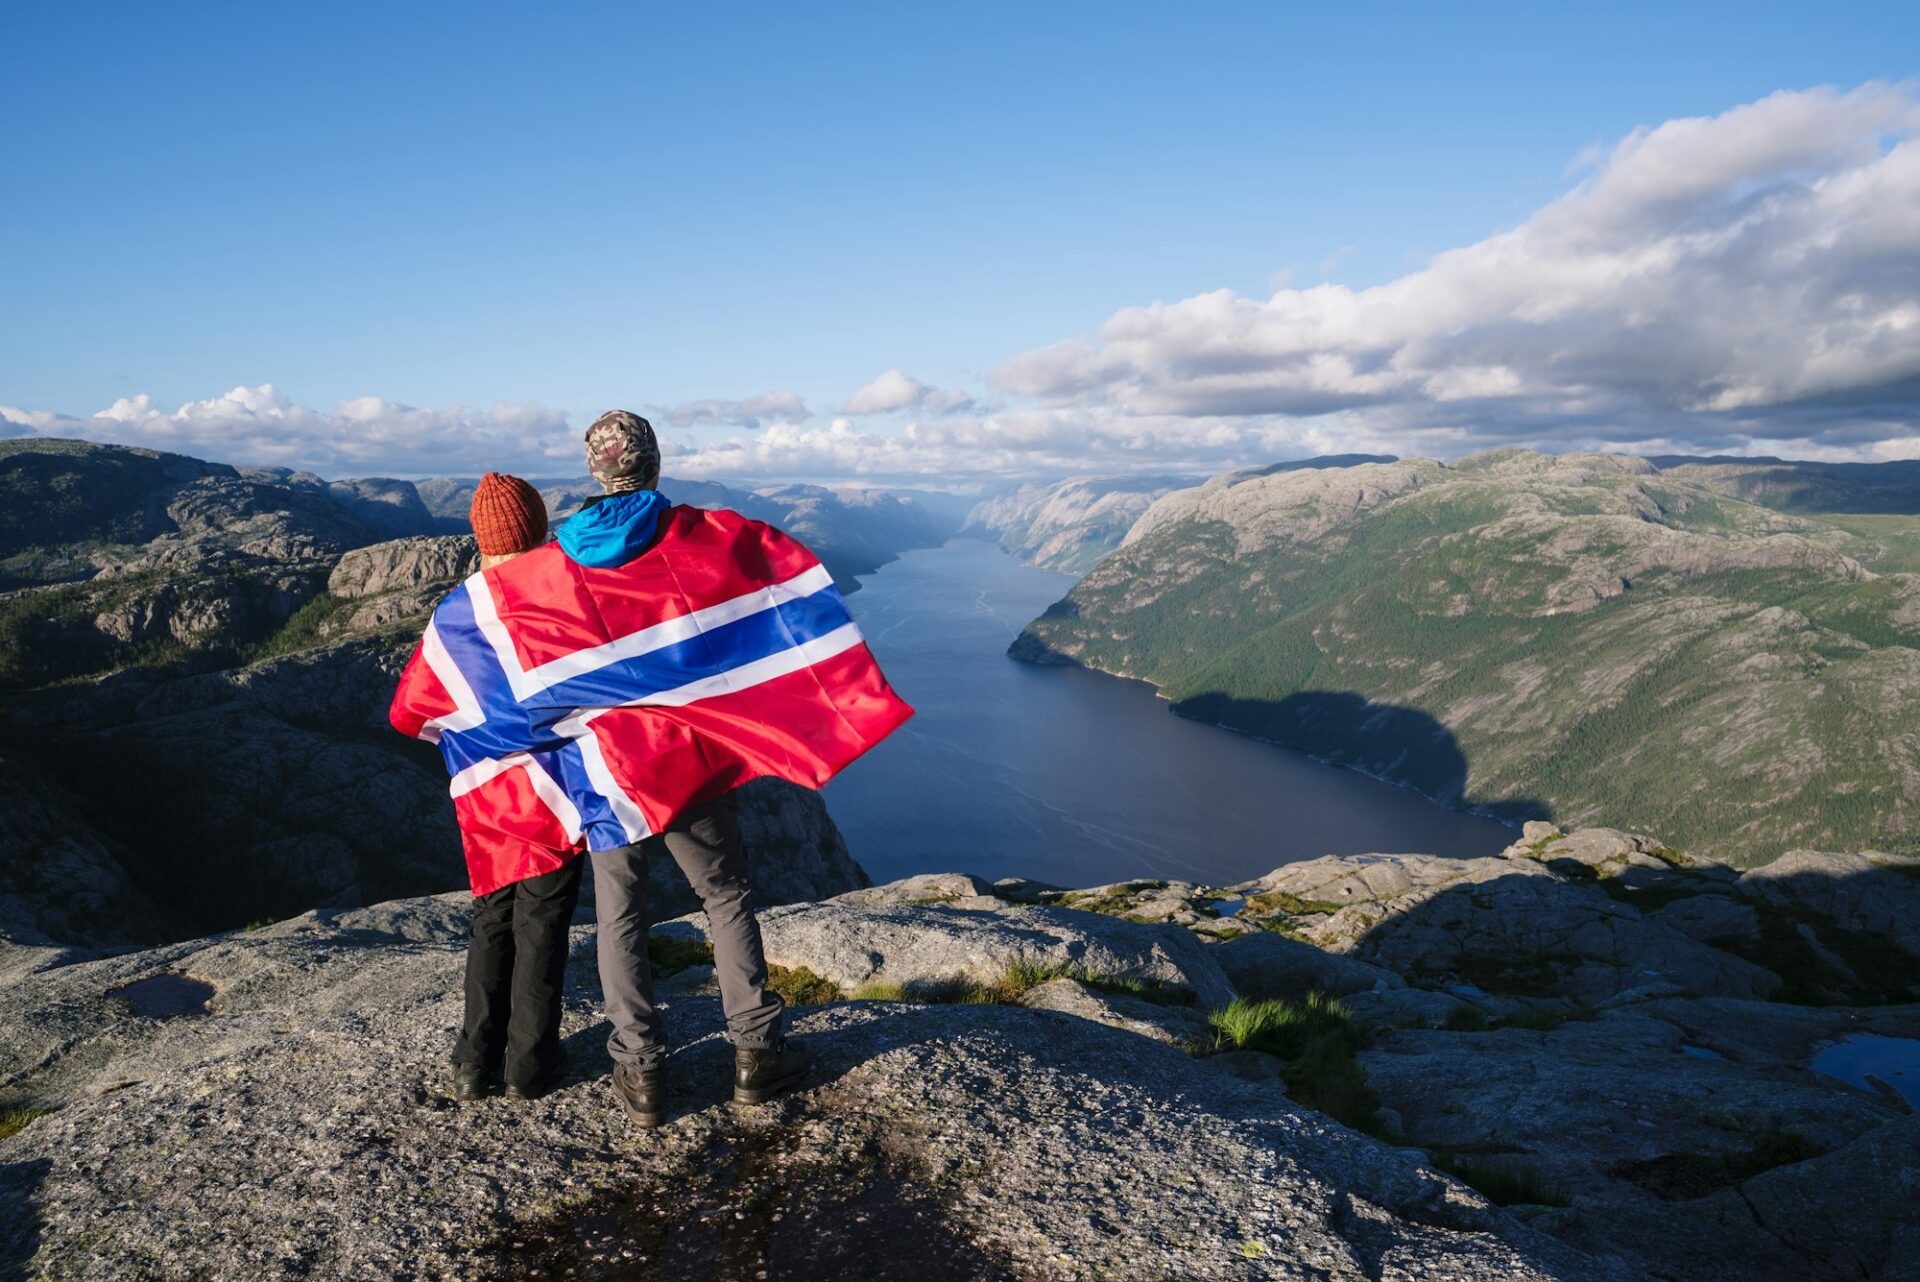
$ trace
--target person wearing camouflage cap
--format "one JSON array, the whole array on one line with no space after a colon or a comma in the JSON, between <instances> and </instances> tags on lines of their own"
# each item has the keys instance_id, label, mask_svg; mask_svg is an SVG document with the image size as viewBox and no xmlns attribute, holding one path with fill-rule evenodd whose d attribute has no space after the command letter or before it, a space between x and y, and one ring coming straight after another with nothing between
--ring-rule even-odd
<instances>
[{"instance_id":1,"label":"person wearing camouflage cap","mask_svg":"<svg viewBox=\"0 0 1920 1282\"><path fill-rule=\"evenodd\" d=\"M737 1103L763 1103L802 1085L810 1071L811 1052L783 1034L783 1001L769 986L763 944L754 910L751 868L740 830L737 793L727 792L689 808L661 832L626 846L594 852L590 857L597 923L597 954L614 1069L611 1087L620 1106L639 1127L656 1127L664 1123L666 1037L653 995L647 943L648 868L655 855L671 856L688 880L707 912L715 972L735 1054L733 1098ZM584 437L588 468L605 493L590 499L563 525L558 542L563 553L578 564L604 569L627 564L650 546L672 502L658 492L660 450L650 423L627 410L611 410L597 418Z\"/></svg>"},{"instance_id":2,"label":"person wearing camouflage cap","mask_svg":"<svg viewBox=\"0 0 1920 1282\"><path fill-rule=\"evenodd\" d=\"M587 460L590 473L609 496L656 488L660 471L660 450L651 424L644 418L629 411L617 409L600 415L588 429L585 438Z\"/></svg>"}]
</instances>

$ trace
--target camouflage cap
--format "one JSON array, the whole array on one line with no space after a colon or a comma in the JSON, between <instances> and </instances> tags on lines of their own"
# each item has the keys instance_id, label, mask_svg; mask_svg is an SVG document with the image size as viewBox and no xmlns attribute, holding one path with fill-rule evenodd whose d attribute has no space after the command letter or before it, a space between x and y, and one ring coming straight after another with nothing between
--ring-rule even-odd
<instances>
[{"instance_id":1,"label":"camouflage cap","mask_svg":"<svg viewBox=\"0 0 1920 1282\"><path fill-rule=\"evenodd\" d=\"M600 415L588 429L585 436L587 462L590 473L608 494L619 494L654 488L659 480L660 451L653 429L645 418L624 410L612 410Z\"/></svg>"}]
</instances>

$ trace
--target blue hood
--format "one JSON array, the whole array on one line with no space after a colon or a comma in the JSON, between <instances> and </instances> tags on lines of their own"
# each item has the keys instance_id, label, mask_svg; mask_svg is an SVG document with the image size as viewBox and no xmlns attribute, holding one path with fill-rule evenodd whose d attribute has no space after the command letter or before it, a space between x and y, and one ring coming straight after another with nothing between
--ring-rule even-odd
<instances>
[{"instance_id":1,"label":"blue hood","mask_svg":"<svg viewBox=\"0 0 1920 1282\"><path fill-rule=\"evenodd\" d=\"M656 490L642 490L610 497L568 518L559 529L558 541L565 554L578 563L595 568L607 568L622 565L638 556L652 541L661 516L672 504Z\"/></svg>"}]
</instances>

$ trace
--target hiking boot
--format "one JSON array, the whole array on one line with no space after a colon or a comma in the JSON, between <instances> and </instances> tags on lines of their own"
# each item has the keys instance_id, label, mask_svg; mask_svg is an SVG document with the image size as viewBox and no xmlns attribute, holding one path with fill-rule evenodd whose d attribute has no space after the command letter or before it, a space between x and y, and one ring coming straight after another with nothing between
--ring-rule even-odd
<instances>
[{"instance_id":1,"label":"hiking boot","mask_svg":"<svg viewBox=\"0 0 1920 1282\"><path fill-rule=\"evenodd\" d=\"M454 1098L461 1102L471 1102L493 1095L496 1085L487 1069L479 1065L457 1064L453 1066L451 1085Z\"/></svg>"},{"instance_id":2,"label":"hiking boot","mask_svg":"<svg viewBox=\"0 0 1920 1282\"><path fill-rule=\"evenodd\" d=\"M612 1076L612 1087L622 1109L631 1121L641 1128L651 1129L661 1126L665 1120L665 1099L666 1091L664 1066L639 1069L616 1063Z\"/></svg>"},{"instance_id":3,"label":"hiking boot","mask_svg":"<svg viewBox=\"0 0 1920 1282\"><path fill-rule=\"evenodd\" d=\"M558 1087L567 1076L569 1065L568 1057L562 1052L547 1069L538 1074L532 1081L523 1083L509 1081L504 1092L506 1098L511 1100L528 1101L540 1098Z\"/></svg>"},{"instance_id":4,"label":"hiking boot","mask_svg":"<svg viewBox=\"0 0 1920 1282\"><path fill-rule=\"evenodd\" d=\"M786 1039L772 1047L763 1049L737 1047L733 1095L734 1103L753 1104L764 1103L801 1085L806 1078L813 1058L806 1048Z\"/></svg>"}]
</instances>

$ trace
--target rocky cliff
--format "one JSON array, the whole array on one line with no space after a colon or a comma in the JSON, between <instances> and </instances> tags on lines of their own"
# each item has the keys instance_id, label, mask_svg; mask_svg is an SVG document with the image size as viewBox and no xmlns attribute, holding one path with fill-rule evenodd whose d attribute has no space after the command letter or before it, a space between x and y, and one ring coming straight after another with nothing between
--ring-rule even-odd
<instances>
[{"instance_id":1,"label":"rocky cliff","mask_svg":"<svg viewBox=\"0 0 1920 1282\"><path fill-rule=\"evenodd\" d=\"M1135 522L1161 497L1194 486L1196 478L1171 476L1075 477L1056 482L1026 485L1010 493L981 501L968 513L960 534L993 539L1007 552L1036 567L1081 575L1120 545ZM1233 474L1240 480L1291 471L1344 467L1369 462L1393 462L1390 456L1350 454L1291 461Z\"/></svg>"},{"instance_id":2,"label":"rocky cliff","mask_svg":"<svg viewBox=\"0 0 1920 1282\"><path fill-rule=\"evenodd\" d=\"M474 482L444 479L417 483L381 478L335 481L278 468L239 468L146 450L62 440L0 441L0 693L135 667L223 667L311 642L344 598L328 581L342 554L380 542L462 535ZM813 547L846 590L903 550L941 543L953 525L915 500L870 487L770 486L753 491L668 479L662 490L677 502L731 507L784 528ZM542 483L554 517L570 513L599 488L584 480ZM442 581L416 577L415 587L424 590ZM348 621L333 619L333 635Z\"/></svg>"},{"instance_id":3,"label":"rocky cliff","mask_svg":"<svg viewBox=\"0 0 1920 1282\"><path fill-rule=\"evenodd\" d=\"M272 926L15 977L0 1017L0 1108L12 1108L0 1151L0 1277L519 1277L1323 1278L1829 1280L1906 1278L1920 1224L1916 961L1920 863L1894 856L1799 854L1745 875L1633 834L1538 825L1500 857L1459 862L1396 854L1317 859L1233 888L1143 881L1071 891L952 875L923 876L763 914L773 972L822 1064L812 1090L762 1111L729 1108L720 1018L697 916L666 923L660 984L672 1039L670 1123L658 1133L629 1131L608 1096L589 925L576 926L564 1028L575 1073L546 1100L456 1106L445 1094L443 1055L456 1026L464 915L458 895L307 914Z\"/></svg>"},{"instance_id":4,"label":"rocky cliff","mask_svg":"<svg viewBox=\"0 0 1920 1282\"><path fill-rule=\"evenodd\" d=\"M239 469L148 451L58 441L0 444L0 568L14 585L0 603L0 975L291 915L319 905L338 907L453 888L465 878L438 753L393 734L384 713L397 674L433 604L477 565L471 537L417 532L441 524L409 482L331 481L278 469ZM748 791L745 818L772 902L834 893L866 882L816 795L762 783ZM692 906L682 879L663 871L656 902L670 915ZM884 515L852 556L878 557L888 528ZM859 501L885 514L884 495Z\"/></svg>"},{"instance_id":5,"label":"rocky cliff","mask_svg":"<svg viewBox=\"0 0 1920 1282\"><path fill-rule=\"evenodd\" d=\"M1182 712L1285 743L1419 789L1434 799L1511 816L1618 822L1664 832L1684 847L1762 861L1796 845L1920 849L1920 748L1908 730L1920 714L1920 578L1909 572L1920 517L1846 518L1778 512L1629 457L1504 451L1444 464L1421 460L1306 471L1231 474L1160 498L1133 525L1122 544L1016 642L1016 656L1080 663L1156 682Z\"/></svg>"},{"instance_id":6,"label":"rocky cliff","mask_svg":"<svg viewBox=\"0 0 1920 1282\"><path fill-rule=\"evenodd\" d=\"M960 534L992 539L1005 551L1036 567L1072 574L1084 573L1115 547L1139 516L1160 496L1193 483L1189 477L1084 477L1043 484L1024 485L1011 493L984 500L969 512Z\"/></svg>"}]
</instances>

